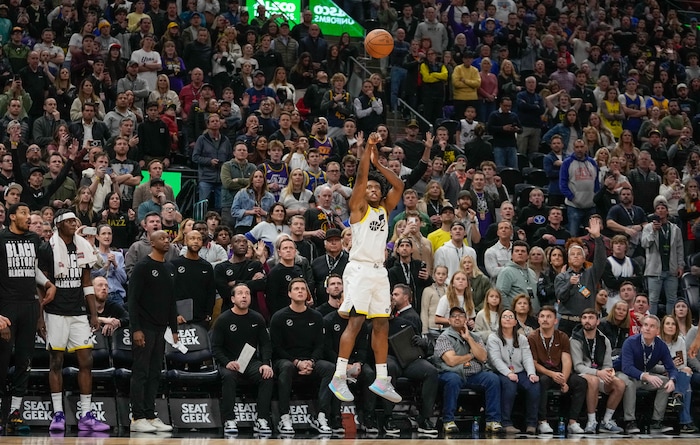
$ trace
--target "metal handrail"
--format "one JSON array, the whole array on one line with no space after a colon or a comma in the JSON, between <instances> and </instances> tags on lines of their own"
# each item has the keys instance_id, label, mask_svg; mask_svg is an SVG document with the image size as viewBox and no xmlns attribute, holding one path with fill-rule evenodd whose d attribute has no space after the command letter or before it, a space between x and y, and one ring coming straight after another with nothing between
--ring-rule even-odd
<instances>
[{"instance_id":1,"label":"metal handrail","mask_svg":"<svg viewBox=\"0 0 700 445\"><path fill-rule=\"evenodd\" d=\"M428 130L432 133L434 133L433 128L434 130L434 127L432 123L431 123L424 117L420 114L405 101L403 99L399 98L398 97L398 102L400 106L402 106L410 111L415 117L423 122L428 125Z\"/></svg>"},{"instance_id":2,"label":"metal handrail","mask_svg":"<svg viewBox=\"0 0 700 445\"><path fill-rule=\"evenodd\" d=\"M373 73L368 69L358 60L354 57L353 56L349 56L349 60L351 61L358 66L369 76L371 76Z\"/></svg>"},{"instance_id":3,"label":"metal handrail","mask_svg":"<svg viewBox=\"0 0 700 445\"><path fill-rule=\"evenodd\" d=\"M420 114L406 102L402 99L398 97L398 103L407 109L418 119L428 125L429 132L433 133L434 126L424 117ZM368 76L371 76L373 73L362 64L354 57L350 56L349 59L351 61L361 68Z\"/></svg>"}]
</instances>

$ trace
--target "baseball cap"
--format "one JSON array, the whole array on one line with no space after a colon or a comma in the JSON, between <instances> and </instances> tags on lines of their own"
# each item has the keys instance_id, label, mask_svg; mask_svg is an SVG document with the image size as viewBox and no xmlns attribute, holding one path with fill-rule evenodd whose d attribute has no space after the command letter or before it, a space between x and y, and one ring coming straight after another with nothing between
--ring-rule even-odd
<instances>
[{"instance_id":1,"label":"baseball cap","mask_svg":"<svg viewBox=\"0 0 700 445\"><path fill-rule=\"evenodd\" d=\"M190 18L190 21L192 18L199 17L200 19L204 19L204 18L203 14L199 12L194 12Z\"/></svg>"},{"instance_id":2,"label":"baseball cap","mask_svg":"<svg viewBox=\"0 0 700 445\"><path fill-rule=\"evenodd\" d=\"M676 88L678 90L682 89L680 88L686 88L687 90L687 85L684 83L679 83Z\"/></svg>"},{"instance_id":3,"label":"baseball cap","mask_svg":"<svg viewBox=\"0 0 700 445\"><path fill-rule=\"evenodd\" d=\"M457 197L460 199L466 197L470 198L471 200L471 194L470 192L466 190L463 190L459 192Z\"/></svg>"},{"instance_id":4,"label":"baseball cap","mask_svg":"<svg viewBox=\"0 0 700 445\"><path fill-rule=\"evenodd\" d=\"M174 22L170 22L167 26L167 29L170 29L176 27L180 28L179 27L178 23Z\"/></svg>"},{"instance_id":5,"label":"baseball cap","mask_svg":"<svg viewBox=\"0 0 700 445\"><path fill-rule=\"evenodd\" d=\"M4 197L8 196L10 190L14 189L18 191L21 195L23 188L20 184L16 183L11 183L5 187L4 193Z\"/></svg>"},{"instance_id":6,"label":"baseball cap","mask_svg":"<svg viewBox=\"0 0 700 445\"><path fill-rule=\"evenodd\" d=\"M452 228L456 226L460 226L464 229L466 230L466 228L465 224L461 221L457 220L458 221L454 221L451 225L451 229Z\"/></svg>"},{"instance_id":7,"label":"baseball cap","mask_svg":"<svg viewBox=\"0 0 700 445\"><path fill-rule=\"evenodd\" d=\"M331 228L326 231L326 235L325 239L328 240L334 238L342 238L342 233L340 229L335 228Z\"/></svg>"},{"instance_id":8,"label":"baseball cap","mask_svg":"<svg viewBox=\"0 0 700 445\"><path fill-rule=\"evenodd\" d=\"M150 185L151 187L157 185L165 185L164 180L161 178L152 178L150 182Z\"/></svg>"},{"instance_id":9,"label":"baseball cap","mask_svg":"<svg viewBox=\"0 0 700 445\"><path fill-rule=\"evenodd\" d=\"M491 17L487 17L485 21L485 22L492 21L490 22L495 22L495 19Z\"/></svg>"},{"instance_id":10,"label":"baseball cap","mask_svg":"<svg viewBox=\"0 0 700 445\"><path fill-rule=\"evenodd\" d=\"M397 248L399 246L402 244L408 244L411 246L413 246L412 240L409 238L402 237L395 243Z\"/></svg>"},{"instance_id":11,"label":"baseball cap","mask_svg":"<svg viewBox=\"0 0 700 445\"><path fill-rule=\"evenodd\" d=\"M100 21L98 25L98 29L100 29L104 27L111 27L111 25L109 21L103 19L103 20Z\"/></svg>"},{"instance_id":12,"label":"baseball cap","mask_svg":"<svg viewBox=\"0 0 700 445\"><path fill-rule=\"evenodd\" d=\"M109 45L108 50L109 51L110 51L114 48L120 49L122 48L120 44L118 43L113 43Z\"/></svg>"},{"instance_id":13,"label":"baseball cap","mask_svg":"<svg viewBox=\"0 0 700 445\"><path fill-rule=\"evenodd\" d=\"M203 83L200 89L207 88L213 89L213 86L209 83Z\"/></svg>"},{"instance_id":14,"label":"baseball cap","mask_svg":"<svg viewBox=\"0 0 700 445\"><path fill-rule=\"evenodd\" d=\"M466 315L466 313L465 309L459 306L455 306L450 309L449 315L452 316L455 312L459 312Z\"/></svg>"},{"instance_id":15,"label":"baseball cap","mask_svg":"<svg viewBox=\"0 0 700 445\"><path fill-rule=\"evenodd\" d=\"M612 47L612 51L614 52L618 52L622 50L621 49L619 46L616 45Z\"/></svg>"},{"instance_id":16,"label":"baseball cap","mask_svg":"<svg viewBox=\"0 0 700 445\"><path fill-rule=\"evenodd\" d=\"M23 28L17 26L12 28L11 33L19 32L23 32Z\"/></svg>"},{"instance_id":17,"label":"baseball cap","mask_svg":"<svg viewBox=\"0 0 700 445\"><path fill-rule=\"evenodd\" d=\"M263 71L258 69L253 72L253 77L260 75L263 75L264 77L264 73Z\"/></svg>"},{"instance_id":18,"label":"baseball cap","mask_svg":"<svg viewBox=\"0 0 700 445\"><path fill-rule=\"evenodd\" d=\"M177 105L174 103L170 103L166 108L167 109L171 109L169 108L176 109L177 109Z\"/></svg>"},{"instance_id":19,"label":"baseball cap","mask_svg":"<svg viewBox=\"0 0 700 445\"><path fill-rule=\"evenodd\" d=\"M451 205L446 205L441 209L440 214L441 214L447 211L452 211L454 214L454 207Z\"/></svg>"},{"instance_id":20,"label":"baseball cap","mask_svg":"<svg viewBox=\"0 0 700 445\"><path fill-rule=\"evenodd\" d=\"M29 169L29 176L37 172L41 173L43 176L44 172L44 171L42 167L36 166Z\"/></svg>"},{"instance_id":21,"label":"baseball cap","mask_svg":"<svg viewBox=\"0 0 700 445\"><path fill-rule=\"evenodd\" d=\"M661 132L657 129L653 129L649 132L649 136L652 136L650 135L655 134L661 136Z\"/></svg>"},{"instance_id":22,"label":"baseball cap","mask_svg":"<svg viewBox=\"0 0 700 445\"><path fill-rule=\"evenodd\" d=\"M127 65L128 66L134 66L134 65L138 66L139 64L139 62L135 60L130 60Z\"/></svg>"},{"instance_id":23,"label":"baseball cap","mask_svg":"<svg viewBox=\"0 0 700 445\"><path fill-rule=\"evenodd\" d=\"M419 126L416 120L415 119L411 119L406 126L408 128L412 127L419 128Z\"/></svg>"}]
</instances>

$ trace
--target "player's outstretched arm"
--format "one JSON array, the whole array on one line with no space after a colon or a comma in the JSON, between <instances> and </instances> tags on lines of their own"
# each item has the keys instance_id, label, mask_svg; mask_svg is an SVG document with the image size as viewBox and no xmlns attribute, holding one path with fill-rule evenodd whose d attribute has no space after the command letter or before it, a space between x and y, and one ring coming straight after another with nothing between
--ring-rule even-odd
<instances>
[{"instance_id":1,"label":"player's outstretched arm","mask_svg":"<svg viewBox=\"0 0 700 445\"><path fill-rule=\"evenodd\" d=\"M388 181L391 186L384 201L384 207L389 214L398 204L402 197L404 189L404 183L393 171L382 165L379 161L379 156L377 147L375 142L373 145L368 141L367 151L371 153L370 159L375 167ZM370 135L370 140L373 138Z\"/></svg>"},{"instance_id":2,"label":"player's outstretched arm","mask_svg":"<svg viewBox=\"0 0 700 445\"><path fill-rule=\"evenodd\" d=\"M366 189L370 164L370 151L366 150L362 142L364 133L360 131L357 136L358 142L358 148L359 164L353 189L355 191L351 196L348 202L350 213L350 222L354 223L362 219L366 212L368 204L364 193L358 193L358 191ZM373 140L374 133L370 136L370 140ZM374 143L376 148L376 141Z\"/></svg>"}]
</instances>

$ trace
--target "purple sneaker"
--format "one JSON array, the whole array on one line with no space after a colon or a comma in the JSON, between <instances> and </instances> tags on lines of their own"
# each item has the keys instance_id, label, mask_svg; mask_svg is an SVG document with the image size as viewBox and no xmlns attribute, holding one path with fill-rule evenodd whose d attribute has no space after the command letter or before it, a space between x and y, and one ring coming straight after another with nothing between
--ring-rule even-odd
<instances>
[{"instance_id":1,"label":"purple sneaker","mask_svg":"<svg viewBox=\"0 0 700 445\"><path fill-rule=\"evenodd\" d=\"M81 431L89 431L102 432L107 431L112 428L107 424L98 420L97 419L92 411L91 411L84 414L79 420L78 425L78 429Z\"/></svg>"},{"instance_id":2,"label":"purple sneaker","mask_svg":"<svg viewBox=\"0 0 700 445\"><path fill-rule=\"evenodd\" d=\"M64 412L60 411L54 413L53 419L52 419L49 430L52 431L65 431L66 427L66 424Z\"/></svg>"}]
</instances>

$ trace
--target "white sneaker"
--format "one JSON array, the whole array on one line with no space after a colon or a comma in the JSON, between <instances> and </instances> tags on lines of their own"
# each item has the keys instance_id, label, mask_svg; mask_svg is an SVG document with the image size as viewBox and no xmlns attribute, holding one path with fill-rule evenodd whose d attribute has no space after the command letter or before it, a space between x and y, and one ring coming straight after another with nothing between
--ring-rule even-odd
<instances>
[{"instance_id":1,"label":"white sneaker","mask_svg":"<svg viewBox=\"0 0 700 445\"><path fill-rule=\"evenodd\" d=\"M568 425L567 430L569 434L584 434L584 430L578 422L574 422L576 423L570 424Z\"/></svg>"},{"instance_id":2,"label":"white sneaker","mask_svg":"<svg viewBox=\"0 0 700 445\"><path fill-rule=\"evenodd\" d=\"M229 434L236 434L238 433L238 429L237 424L235 420L226 420L224 426L224 433Z\"/></svg>"},{"instance_id":3,"label":"white sneaker","mask_svg":"<svg viewBox=\"0 0 700 445\"><path fill-rule=\"evenodd\" d=\"M320 412L317 417L317 419L312 419L311 426L315 429L321 434L332 434L333 431L328 424L325 413Z\"/></svg>"},{"instance_id":4,"label":"white sneaker","mask_svg":"<svg viewBox=\"0 0 700 445\"><path fill-rule=\"evenodd\" d=\"M144 418L145 419L139 419L131 422L130 427L130 432L147 433L154 433L158 431L156 427L153 426L148 420Z\"/></svg>"},{"instance_id":5,"label":"white sneaker","mask_svg":"<svg viewBox=\"0 0 700 445\"><path fill-rule=\"evenodd\" d=\"M587 434L596 434L597 426L598 426L598 422L594 421L588 421L585 428L584 429L584 433Z\"/></svg>"},{"instance_id":6,"label":"white sneaker","mask_svg":"<svg viewBox=\"0 0 700 445\"><path fill-rule=\"evenodd\" d=\"M553 434L553 430L551 427L548 422L545 421L538 424L538 433L541 434Z\"/></svg>"},{"instance_id":7,"label":"white sneaker","mask_svg":"<svg viewBox=\"0 0 700 445\"><path fill-rule=\"evenodd\" d=\"M278 424L278 432L281 434L295 434L292 424L291 418L289 414L282 415Z\"/></svg>"},{"instance_id":8,"label":"white sneaker","mask_svg":"<svg viewBox=\"0 0 700 445\"><path fill-rule=\"evenodd\" d=\"M254 432L256 432L262 434L271 434L272 432L267 420L262 418L259 418L255 420L253 427Z\"/></svg>"},{"instance_id":9,"label":"white sneaker","mask_svg":"<svg viewBox=\"0 0 700 445\"><path fill-rule=\"evenodd\" d=\"M153 419L149 419L148 421L152 426L156 428L158 432L169 432L173 431L173 427L170 425L164 423L160 418L157 417Z\"/></svg>"}]
</instances>

